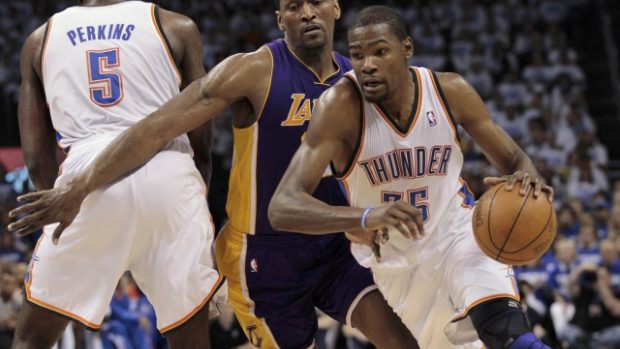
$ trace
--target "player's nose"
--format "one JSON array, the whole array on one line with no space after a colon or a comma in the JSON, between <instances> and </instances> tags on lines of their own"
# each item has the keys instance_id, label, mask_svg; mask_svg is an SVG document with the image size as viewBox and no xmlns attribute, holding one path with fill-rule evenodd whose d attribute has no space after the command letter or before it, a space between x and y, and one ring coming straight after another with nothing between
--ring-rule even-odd
<instances>
[{"instance_id":1,"label":"player's nose","mask_svg":"<svg viewBox=\"0 0 620 349\"><path fill-rule=\"evenodd\" d=\"M302 20L306 21L310 21L316 18L316 14L314 11L312 6L306 2L304 2L302 6L301 12L302 16Z\"/></svg>"}]
</instances>

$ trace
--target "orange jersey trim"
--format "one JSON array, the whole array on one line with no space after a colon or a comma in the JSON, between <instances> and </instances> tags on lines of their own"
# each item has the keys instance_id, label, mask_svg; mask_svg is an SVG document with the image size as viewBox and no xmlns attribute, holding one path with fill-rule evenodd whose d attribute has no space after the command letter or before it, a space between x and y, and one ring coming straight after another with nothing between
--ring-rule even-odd
<instances>
[{"instance_id":1,"label":"orange jersey trim","mask_svg":"<svg viewBox=\"0 0 620 349\"><path fill-rule=\"evenodd\" d=\"M51 311L70 318L79 322L90 328L97 330L101 329L101 324L96 324L87 320L82 317L63 309L52 305L43 301L32 296L30 289L34 276L34 263L32 263L30 267L28 272L29 276L28 280L25 286L27 300L39 306ZM45 236L42 236L37 243L37 244L33 253L33 258L34 258L42 240Z\"/></svg>"},{"instance_id":2,"label":"orange jersey trim","mask_svg":"<svg viewBox=\"0 0 620 349\"><path fill-rule=\"evenodd\" d=\"M53 22L53 17L51 17L48 21L45 35L43 45L41 52L41 62L40 60L41 68L41 80L43 84L45 73L44 74L45 59L45 55L49 41L49 36L50 38Z\"/></svg>"},{"instance_id":3,"label":"orange jersey trim","mask_svg":"<svg viewBox=\"0 0 620 349\"><path fill-rule=\"evenodd\" d=\"M434 88L436 94L443 110L446 117L447 115L448 122L453 132L454 141L457 145L461 146L458 136L457 125L455 125L451 117L449 112L448 107L441 94L438 87L439 81L435 81L435 78L429 70L430 80Z\"/></svg>"},{"instance_id":4,"label":"orange jersey trim","mask_svg":"<svg viewBox=\"0 0 620 349\"><path fill-rule=\"evenodd\" d=\"M160 29L156 17L156 5L152 3L151 14L152 20L157 33L164 48L171 64L176 74L178 81L179 87L182 82L182 76L178 69L178 68L169 47L166 41L162 32L163 28Z\"/></svg>"},{"instance_id":5,"label":"orange jersey trim","mask_svg":"<svg viewBox=\"0 0 620 349\"><path fill-rule=\"evenodd\" d=\"M507 294L497 294L484 297L477 300L467 307L464 311L457 315L453 317L452 322L460 320L465 317L466 317L470 310L474 308L476 306L486 301L494 299L503 298L508 298L513 299L519 302L520 302L520 297L516 294L509 294L505 293Z\"/></svg>"},{"instance_id":6,"label":"orange jersey trim","mask_svg":"<svg viewBox=\"0 0 620 349\"><path fill-rule=\"evenodd\" d=\"M180 326L186 322L190 319L209 302L214 294L220 287L224 280L224 276L220 275L213 288L203 300L200 304L190 311L190 312L180 319L171 324L164 327L159 330L162 334L169 331L174 329Z\"/></svg>"}]
</instances>

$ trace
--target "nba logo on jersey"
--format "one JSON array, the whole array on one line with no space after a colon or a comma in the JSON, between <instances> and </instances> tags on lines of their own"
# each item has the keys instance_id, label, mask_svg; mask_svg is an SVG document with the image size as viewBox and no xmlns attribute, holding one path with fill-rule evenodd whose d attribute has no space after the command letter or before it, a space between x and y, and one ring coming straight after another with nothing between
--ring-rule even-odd
<instances>
[{"instance_id":1,"label":"nba logo on jersey","mask_svg":"<svg viewBox=\"0 0 620 349\"><path fill-rule=\"evenodd\" d=\"M433 111L428 111L426 114L427 117L429 121L429 123L431 127L437 125L437 120Z\"/></svg>"},{"instance_id":2,"label":"nba logo on jersey","mask_svg":"<svg viewBox=\"0 0 620 349\"><path fill-rule=\"evenodd\" d=\"M252 259L250 263L251 271L252 273L258 272L258 264L256 259Z\"/></svg>"}]
</instances>

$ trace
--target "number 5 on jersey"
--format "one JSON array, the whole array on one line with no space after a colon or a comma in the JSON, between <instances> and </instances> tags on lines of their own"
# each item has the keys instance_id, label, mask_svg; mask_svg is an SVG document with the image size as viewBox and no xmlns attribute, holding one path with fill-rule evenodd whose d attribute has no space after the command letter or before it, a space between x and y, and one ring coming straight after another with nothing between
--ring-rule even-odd
<instances>
[{"instance_id":1,"label":"number 5 on jersey","mask_svg":"<svg viewBox=\"0 0 620 349\"><path fill-rule=\"evenodd\" d=\"M429 217L428 187L424 187L422 188L418 188L407 191L407 198L409 203L417 208L421 211L423 222L426 222ZM382 203L389 203L391 202L403 200L403 192L382 191Z\"/></svg>"},{"instance_id":2,"label":"number 5 on jersey","mask_svg":"<svg viewBox=\"0 0 620 349\"><path fill-rule=\"evenodd\" d=\"M120 66L120 53L119 48L95 51L87 51L87 57L90 92L90 98L92 102L102 107L110 107L119 103L123 98L123 79L119 70L109 68L116 68Z\"/></svg>"}]
</instances>

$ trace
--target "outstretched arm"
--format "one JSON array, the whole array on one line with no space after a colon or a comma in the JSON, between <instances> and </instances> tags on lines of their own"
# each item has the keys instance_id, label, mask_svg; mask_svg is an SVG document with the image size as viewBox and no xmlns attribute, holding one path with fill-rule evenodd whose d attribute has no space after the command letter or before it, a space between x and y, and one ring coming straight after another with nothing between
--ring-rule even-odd
<instances>
[{"instance_id":1,"label":"outstretched arm","mask_svg":"<svg viewBox=\"0 0 620 349\"><path fill-rule=\"evenodd\" d=\"M29 175L37 190L52 188L58 172L58 164L56 156L56 147L55 134L47 106L41 78L41 52L47 25L45 24L30 35L25 42L22 49L20 61L21 80L18 109L18 116L23 156L28 169Z\"/></svg>"},{"instance_id":2,"label":"outstretched arm","mask_svg":"<svg viewBox=\"0 0 620 349\"><path fill-rule=\"evenodd\" d=\"M10 217L15 217L22 213L28 213L27 216L9 225L9 229L23 235L33 232L44 225L59 222L59 226L53 234L56 242L60 234L73 220L79 211L81 203L88 194L128 173L148 161L168 142L176 137L202 125L216 116L233 103L244 98L251 98L262 85L253 83L257 76L263 76L270 71L270 57L264 51L260 50L253 53L232 56L216 66L209 74L189 86L180 94L123 133L98 156L81 175L76 177L65 186L48 191L27 194L21 197L21 202L30 202L10 212Z\"/></svg>"},{"instance_id":3,"label":"outstretched arm","mask_svg":"<svg viewBox=\"0 0 620 349\"><path fill-rule=\"evenodd\" d=\"M343 78L339 83L325 92L316 105L306 138L296 153L273 196L269 208L269 221L275 229L313 234L322 234L355 230L361 234L361 219L366 208L331 206L311 196L322 177L324 170L330 162L345 163L353 154L355 141L358 137L360 106L359 96L351 82ZM416 208L403 202L399 202L375 209L368 215L364 226L369 230L375 230L389 225L399 229L405 236L418 235L422 230L421 219Z\"/></svg>"},{"instance_id":4,"label":"outstretched arm","mask_svg":"<svg viewBox=\"0 0 620 349\"><path fill-rule=\"evenodd\" d=\"M485 178L485 183L492 185L505 181L507 182L507 189L511 189L515 182L522 181L521 192L524 196L529 186L534 186L534 197L538 196L543 191L547 193L551 200L553 193L552 187L545 185L529 157L512 139L504 130L494 123L484 103L473 87L464 80L460 75L453 73L439 73L438 78L454 117L457 122L461 124L480 148L488 160L505 176L501 178Z\"/></svg>"}]
</instances>

